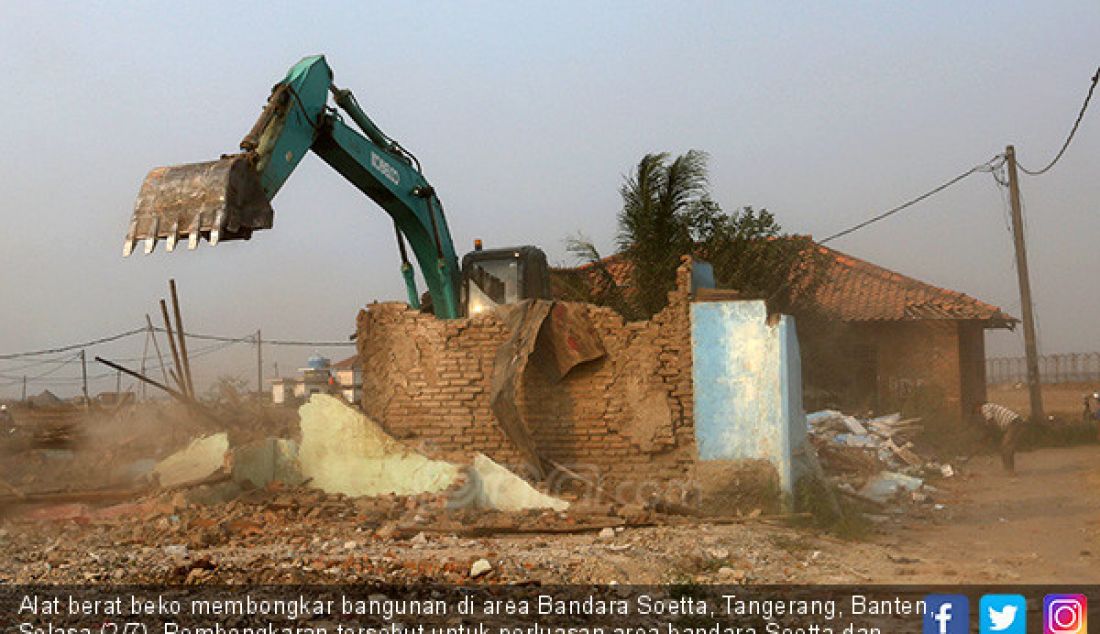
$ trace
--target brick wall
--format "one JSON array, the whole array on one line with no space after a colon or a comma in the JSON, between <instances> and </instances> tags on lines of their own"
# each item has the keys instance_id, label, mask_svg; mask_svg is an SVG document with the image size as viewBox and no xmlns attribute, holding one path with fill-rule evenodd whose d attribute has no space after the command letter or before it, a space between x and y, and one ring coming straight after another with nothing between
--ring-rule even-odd
<instances>
[{"instance_id":1,"label":"brick wall","mask_svg":"<svg viewBox=\"0 0 1100 634\"><path fill-rule=\"evenodd\" d=\"M692 412L690 317L690 262L678 270L678 283L667 307L648 321L627 323L612 309L585 304L589 319L607 352L603 358L576 367L556 384L541 345L537 346L518 390L518 405L541 455L589 478L599 477L626 498L643 489L679 486L691 477L696 457ZM358 319L358 344L363 374L362 409L397 437L416 439L441 455L462 459L477 450L512 468L521 468L519 453L500 428L489 406L495 354L509 336L502 321L492 314L457 320L441 320L398 303L377 303L360 312Z\"/></svg>"},{"instance_id":2,"label":"brick wall","mask_svg":"<svg viewBox=\"0 0 1100 634\"><path fill-rule=\"evenodd\" d=\"M859 325L858 330L874 347L877 370L878 408L884 411L907 407L921 409L935 406L944 414L954 416L962 413L963 403L962 371L960 363L959 323L951 320L922 320Z\"/></svg>"},{"instance_id":3,"label":"brick wall","mask_svg":"<svg viewBox=\"0 0 1100 634\"><path fill-rule=\"evenodd\" d=\"M984 324L977 322L959 322L959 356L961 379L961 385L960 414L965 417L969 416L975 404L982 403L987 400L985 350L985 331Z\"/></svg>"}]
</instances>

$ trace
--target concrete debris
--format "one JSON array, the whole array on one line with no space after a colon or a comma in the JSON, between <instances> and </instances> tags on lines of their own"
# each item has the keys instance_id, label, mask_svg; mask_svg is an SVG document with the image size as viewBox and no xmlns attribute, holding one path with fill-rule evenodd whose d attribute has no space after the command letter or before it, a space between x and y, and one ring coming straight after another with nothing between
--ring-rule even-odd
<instances>
[{"instance_id":1,"label":"concrete debris","mask_svg":"<svg viewBox=\"0 0 1100 634\"><path fill-rule=\"evenodd\" d=\"M136 482L144 480L152 476L157 464L157 460L150 458L142 458L120 466L112 474L114 479L126 482Z\"/></svg>"},{"instance_id":2,"label":"concrete debris","mask_svg":"<svg viewBox=\"0 0 1100 634\"><path fill-rule=\"evenodd\" d=\"M924 461L916 454L908 448L896 445L891 437L882 444L909 466L918 467L924 464Z\"/></svg>"},{"instance_id":3,"label":"concrete debris","mask_svg":"<svg viewBox=\"0 0 1100 634\"><path fill-rule=\"evenodd\" d=\"M857 447L874 448L880 446L880 440L866 433L859 434L842 433L834 435L833 440L836 442L851 447Z\"/></svg>"},{"instance_id":4,"label":"concrete debris","mask_svg":"<svg viewBox=\"0 0 1100 634\"><path fill-rule=\"evenodd\" d=\"M606 527L601 529L597 537L602 540L611 540L615 538L616 533L613 527Z\"/></svg>"},{"instance_id":5,"label":"concrete debris","mask_svg":"<svg viewBox=\"0 0 1100 634\"><path fill-rule=\"evenodd\" d=\"M172 544L164 546L163 551L166 556L177 559L184 559L189 556L189 552L187 546L182 544Z\"/></svg>"},{"instance_id":6,"label":"concrete debris","mask_svg":"<svg viewBox=\"0 0 1100 634\"><path fill-rule=\"evenodd\" d=\"M949 478L954 476L955 472L953 468L950 464L942 464L940 468L941 475L945 478Z\"/></svg>"},{"instance_id":7,"label":"concrete debris","mask_svg":"<svg viewBox=\"0 0 1100 634\"><path fill-rule=\"evenodd\" d=\"M302 439L298 454L302 477L310 479L310 485L330 493L340 493L351 496L373 496L386 494L411 495L443 491L451 486L459 475L459 468L449 463L430 459L413 451L390 436L375 422L359 411L330 395L315 394L299 410Z\"/></svg>"},{"instance_id":8,"label":"concrete debris","mask_svg":"<svg viewBox=\"0 0 1100 634\"><path fill-rule=\"evenodd\" d=\"M524 480L479 452L474 458L472 465L466 470L467 478L465 485L453 493L448 503L448 508L463 508L469 506L480 509L489 509L503 511L519 511L537 509L549 509L560 512L569 508L569 502L541 493Z\"/></svg>"},{"instance_id":9,"label":"concrete debris","mask_svg":"<svg viewBox=\"0 0 1100 634\"><path fill-rule=\"evenodd\" d=\"M920 455L915 448L914 441L923 429L918 418L905 419L898 413L866 419L859 419L831 409L807 414L810 441L817 452L825 472L840 488L842 492L880 506L900 501L922 504L930 503L935 489L922 483L925 477L952 477L954 471ZM857 433L861 427L865 432Z\"/></svg>"},{"instance_id":10,"label":"concrete debris","mask_svg":"<svg viewBox=\"0 0 1100 634\"><path fill-rule=\"evenodd\" d=\"M491 572L493 568L490 562L483 558L475 561L471 566L469 574L470 578L479 578Z\"/></svg>"},{"instance_id":11,"label":"concrete debris","mask_svg":"<svg viewBox=\"0 0 1100 634\"><path fill-rule=\"evenodd\" d=\"M158 463L153 470L161 487L172 488L200 482L225 471L229 446L228 435L224 432L194 440L186 448L171 455Z\"/></svg>"},{"instance_id":12,"label":"concrete debris","mask_svg":"<svg viewBox=\"0 0 1100 634\"><path fill-rule=\"evenodd\" d=\"M232 479L219 482L186 487L182 497L188 504L205 505L221 504L237 498L243 491L242 486Z\"/></svg>"},{"instance_id":13,"label":"concrete debris","mask_svg":"<svg viewBox=\"0 0 1100 634\"><path fill-rule=\"evenodd\" d=\"M743 570L732 568L727 566L723 566L719 568L717 575L720 582L743 583L747 578L748 574Z\"/></svg>"},{"instance_id":14,"label":"concrete debris","mask_svg":"<svg viewBox=\"0 0 1100 634\"><path fill-rule=\"evenodd\" d=\"M885 503L894 499L902 492L917 492L923 485L923 480L902 474L888 471L882 471L867 482L858 494L878 503Z\"/></svg>"},{"instance_id":15,"label":"concrete debris","mask_svg":"<svg viewBox=\"0 0 1100 634\"><path fill-rule=\"evenodd\" d=\"M296 486L305 481L298 463L299 446L292 440L277 438L267 438L237 447L232 450L232 479L239 484L247 483L253 487L265 487L274 480L290 486Z\"/></svg>"}]
</instances>

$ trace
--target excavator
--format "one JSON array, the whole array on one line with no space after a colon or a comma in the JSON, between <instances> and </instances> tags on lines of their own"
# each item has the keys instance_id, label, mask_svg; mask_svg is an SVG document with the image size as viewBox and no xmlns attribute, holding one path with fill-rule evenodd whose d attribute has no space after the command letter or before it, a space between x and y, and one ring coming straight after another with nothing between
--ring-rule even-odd
<instances>
[{"instance_id":1,"label":"excavator","mask_svg":"<svg viewBox=\"0 0 1100 634\"><path fill-rule=\"evenodd\" d=\"M312 151L382 208L393 220L409 304L445 319L460 318L526 299L550 299L549 271L545 254L534 245L484 250L477 239L474 251L464 255L460 268L440 199L424 175L415 156L382 131L361 108L352 92L334 84L334 75L323 55L302 58L274 88L256 123L240 143L240 151L209 162L155 168L149 172L140 189L122 252L128 257L140 243L149 255L162 238L171 252L185 235L188 249L194 250L203 238L213 246L223 241L250 239L253 232L273 227L272 200L308 151ZM421 301L405 242L410 246L428 288L425 302ZM336 107L329 106L330 93Z\"/></svg>"}]
</instances>

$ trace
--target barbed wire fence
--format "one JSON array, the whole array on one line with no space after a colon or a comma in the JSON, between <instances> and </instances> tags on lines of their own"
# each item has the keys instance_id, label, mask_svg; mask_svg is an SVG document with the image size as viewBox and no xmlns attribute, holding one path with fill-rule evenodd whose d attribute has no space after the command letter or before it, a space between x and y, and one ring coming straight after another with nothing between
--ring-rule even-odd
<instances>
[{"instance_id":1,"label":"barbed wire fence","mask_svg":"<svg viewBox=\"0 0 1100 634\"><path fill-rule=\"evenodd\" d=\"M1045 384L1094 382L1100 382L1100 351L1087 353L1064 353L1040 355L1039 364L1041 382ZM986 380L988 384L1027 383L1026 357L991 357L986 360Z\"/></svg>"}]
</instances>

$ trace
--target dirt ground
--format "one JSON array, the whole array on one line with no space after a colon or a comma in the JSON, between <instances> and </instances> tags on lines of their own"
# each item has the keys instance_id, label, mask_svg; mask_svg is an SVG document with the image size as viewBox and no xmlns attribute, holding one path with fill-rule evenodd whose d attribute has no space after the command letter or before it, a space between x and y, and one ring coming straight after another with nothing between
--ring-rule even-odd
<instances>
[{"instance_id":1,"label":"dirt ground","mask_svg":"<svg viewBox=\"0 0 1100 634\"><path fill-rule=\"evenodd\" d=\"M990 455L977 456L968 463L959 477L942 486L946 508L942 516L926 521L910 521L894 533L875 537L873 542L895 548L898 555L915 560L911 564L883 570L874 577L877 581L961 582L1097 583L1100 579L1100 445L1048 448L1017 454L1017 475L1011 477L1002 471L998 457Z\"/></svg>"},{"instance_id":2,"label":"dirt ground","mask_svg":"<svg viewBox=\"0 0 1100 634\"><path fill-rule=\"evenodd\" d=\"M697 523L560 535L539 534L472 538L434 531L425 522L423 532L394 531L397 524L415 525L423 511L402 502L390 507L362 500L301 498L302 494L257 492L253 498L216 506L182 505L159 498L107 515L90 516L80 509L68 520L42 521L12 516L0 521L0 582L151 582L188 583L263 582L333 582L630 583L923 583L1100 582L1100 494L1100 445L1036 450L1018 455L1018 476L1005 476L994 456L978 456L958 466L959 475L938 482L935 499L943 509L925 505L877 517L872 532L860 540L844 540L774 521L751 520L740 524ZM489 573L470 579L471 565L482 558L491 564ZM516 522L540 522L538 517L516 518Z\"/></svg>"},{"instance_id":3,"label":"dirt ground","mask_svg":"<svg viewBox=\"0 0 1100 634\"><path fill-rule=\"evenodd\" d=\"M1086 394L1100 390L1100 384L1086 383L1062 383L1042 385L1042 393L1044 409L1047 414L1072 419L1081 417L1083 409L1083 398ZM987 397L989 401L1001 404L1027 416L1030 409L1029 396L1026 385L998 384L987 387Z\"/></svg>"}]
</instances>

